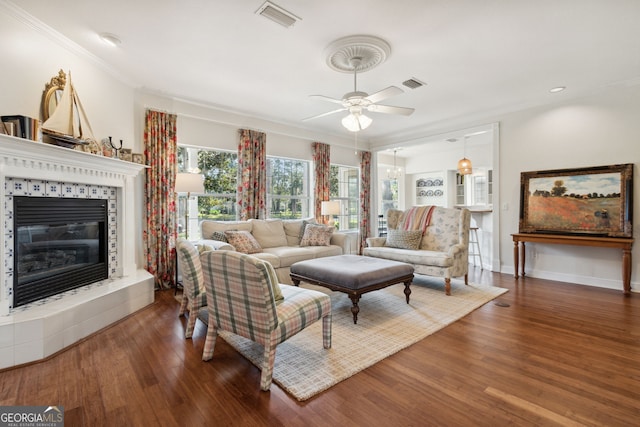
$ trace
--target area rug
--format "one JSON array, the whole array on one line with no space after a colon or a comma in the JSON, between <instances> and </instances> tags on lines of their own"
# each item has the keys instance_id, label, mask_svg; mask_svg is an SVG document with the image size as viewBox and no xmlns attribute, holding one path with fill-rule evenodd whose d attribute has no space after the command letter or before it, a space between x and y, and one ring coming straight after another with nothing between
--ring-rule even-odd
<instances>
[{"instance_id":1,"label":"area rug","mask_svg":"<svg viewBox=\"0 0 640 427\"><path fill-rule=\"evenodd\" d=\"M318 290L331 295L333 316L332 333L332 349L324 350L322 344L322 322L316 322L278 346L272 380L300 401L306 400L443 328L504 293L508 290L490 286L484 287L473 285L465 286L462 281L452 280L451 296L445 296L442 280L417 275L411 287L410 305L406 303L403 284L394 285L384 289L364 294L359 303L358 323L354 325L351 310L352 303L347 295L304 283L300 286ZM255 365L260 368L263 358L263 350L261 346L249 340L231 333L220 331L220 336Z\"/></svg>"}]
</instances>

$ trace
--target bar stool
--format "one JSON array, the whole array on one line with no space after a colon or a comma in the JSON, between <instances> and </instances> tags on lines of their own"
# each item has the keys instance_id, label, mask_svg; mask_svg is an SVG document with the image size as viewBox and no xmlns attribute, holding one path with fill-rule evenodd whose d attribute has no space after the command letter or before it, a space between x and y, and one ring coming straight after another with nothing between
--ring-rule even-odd
<instances>
[{"instance_id":1,"label":"bar stool","mask_svg":"<svg viewBox=\"0 0 640 427\"><path fill-rule=\"evenodd\" d=\"M479 259L481 270L483 270L483 266L478 235L478 228L479 227L475 226L470 227L469 240L469 256L472 260L473 265L476 266L475 258L478 257Z\"/></svg>"}]
</instances>

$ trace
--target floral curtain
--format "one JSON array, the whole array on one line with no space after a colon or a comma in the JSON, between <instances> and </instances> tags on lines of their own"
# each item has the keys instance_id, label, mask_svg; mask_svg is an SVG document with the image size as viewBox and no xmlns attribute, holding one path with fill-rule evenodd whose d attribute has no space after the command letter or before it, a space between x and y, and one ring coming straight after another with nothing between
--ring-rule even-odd
<instances>
[{"instance_id":1,"label":"floral curtain","mask_svg":"<svg viewBox=\"0 0 640 427\"><path fill-rule=\"evenodd\" d=\"M144 152L147 165L152 166L146 170L145 187L146 226L143 232L145 261L147 270L154 275L156 288L169 288L173 282L174 258L172 251L175 246L176 232L176 201L175 188L177 141L176 132L176 115L147 109L144 134Z\"/></svg>"},{"instance_id":2,"label":"floral curtain","mask_svg":"<svg viewBox=\"0 0 640 427\"><path fill-rule=\"evenodd\" d=\"M244 129L239 129L240 134L238 148L238 185L237 189L238 217L239 220L257 219L262 219L266 218L266 198L267 194L266 185L266 134L261 132Z\"/></svg>"},{"instance_id":3,"label":"floral curtain","mask_svg":"<svg viewBox=\"0 0 640 427\"><path fill-rule=\"evenodd\" d=\"M314 179L315 183L314 192L314 217L319 220L321 217L321 202L330 200L330 145L318 142L312 143L314 167Z\"/></svg>"},{"instance_id":4,"label":"floral curtain","mask_svg":"<svg viewBox=\"0 0 640 427\"><path fill-rule=\"evenodd\" d=\"M369 237L370 229L370 225L369 221L370 217L370 201L371 179L371 153L367 151L360 151L360 179L361 183L360 196L360 219L359 236L360 238L358 252L361 256L366 243L366 239Z\"/></svg>"}]
</instances>

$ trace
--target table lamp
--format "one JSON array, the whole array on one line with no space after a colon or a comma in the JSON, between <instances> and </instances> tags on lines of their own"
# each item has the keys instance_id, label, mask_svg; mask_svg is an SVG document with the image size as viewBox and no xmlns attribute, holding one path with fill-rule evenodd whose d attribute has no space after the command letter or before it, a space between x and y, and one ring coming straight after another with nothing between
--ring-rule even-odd
<instances>
[{"instance_id":1,"label":"table lamp","mask_svg":"<svg viewBox=\"0 0 640 427\"><path fill-rule=\"evenodd\" d=\"M175 190L176 193L186 193L185 212L185 239L188 239L188 228L189 210L188 203L191 193L204 193L204 179L203 175L192 173L177 173L176 179Z\"/></svg>"},{"instance_id":2,"label":"table lamp","mask_svg":"<svg viewBox=\"0 0 640 427\"><path fill-rule=\"evenodd\" d=\"M329 216L329 220L326 225L333 226L335 223L333 217L340 213L340 201L321 201L321 216Z\"/></svg>"}]
</instances>

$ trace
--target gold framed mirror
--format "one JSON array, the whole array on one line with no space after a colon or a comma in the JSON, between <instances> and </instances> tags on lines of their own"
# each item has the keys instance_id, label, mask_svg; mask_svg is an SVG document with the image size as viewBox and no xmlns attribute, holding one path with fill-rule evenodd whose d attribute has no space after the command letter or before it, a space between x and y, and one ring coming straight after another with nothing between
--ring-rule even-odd
<instances>
[{"instance_id":1,"label":"gold framed mirror","mask_svg":"<svg viewBox=\"0 0 640 427\"><path fill-rule=\"evenodd\" d=\"M42 98L42 118L43 122L46 121L55 110L60 99L61 95L66 83L66 75L64 71L60 69L57 76L52 77L50 81L45 86Z\"/></svg>"}]
</instances>

